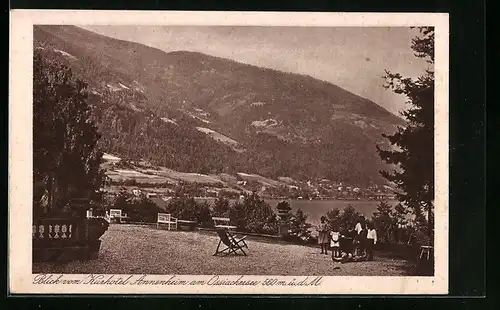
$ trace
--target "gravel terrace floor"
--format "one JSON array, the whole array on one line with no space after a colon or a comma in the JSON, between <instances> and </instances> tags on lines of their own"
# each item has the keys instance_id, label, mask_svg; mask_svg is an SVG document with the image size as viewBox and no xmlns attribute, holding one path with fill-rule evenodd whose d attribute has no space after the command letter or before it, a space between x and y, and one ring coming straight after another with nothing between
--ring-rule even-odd
<instances>
[{"instance_id":1,"label":"gravel terrace floor","mask_svg":"<svg viewBox=\"0 0 500 310\"><path fill-rule=\"evenodd\" d=\"M215 232L198 232L158 230L144 226L112 224L101 238L102 242L98 260L78 261L57 264L51 263L33 263L33 273L130 274L153 274L256 275L319 275L330 276L334 275L345 276L401 276L408 275L409 265L406 261L389 257L376 252L373 262L356 262L344 264L333 262L330 255L322 255L319 248L265 241L258 238L247 237L248 249L244 249L249 256L234 256L218 257L213 255L219 241Z\"/></svg>"}]
</instances>

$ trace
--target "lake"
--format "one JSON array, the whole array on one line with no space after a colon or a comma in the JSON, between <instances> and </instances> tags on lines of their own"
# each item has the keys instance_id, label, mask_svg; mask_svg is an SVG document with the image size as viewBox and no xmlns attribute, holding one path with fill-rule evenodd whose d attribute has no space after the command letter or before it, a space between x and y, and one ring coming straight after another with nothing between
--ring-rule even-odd
<instances>
[{"instance_id":1,"label":"lake","mask_svg":"<svg viewBox=\"0 0 500 310\"><path fill-rule=\"evenodd\" d=\"M364 215L367 219L371 218L372 214L376 211L379 201L338 200L288 200L293 213L300 208L308 217L308 222L313 224L320 221L321 216L325 215L330 210L336 208L342 210L351 204L357 212ZM265 199L266 202L274 209L281 200L273 200ZM387 201L391 205L395 205L398 201ZM234 203L233 199L230 203Z\"/></svg>"},{"instance_id":2,"label":"lake","mask_svg":"<svg viewBox=\"0 0 500 310\"><path fill-rule=\"evenodd\" d=\"M308 215L308 222L312 223L319 222L321 217L331 210L336 208L342 211L342 210L351 204L357 212L364 215L367 219L371 218L372 214L376 211L379 201L362 201L354 200L350 201L346 200L291 200L289 202L293 213L300 208L304 213ZM274 208L281 200L267 200L265 201ZM393 206L397 203L393 201L387 202Z\"/></svg>"}]
</instances>

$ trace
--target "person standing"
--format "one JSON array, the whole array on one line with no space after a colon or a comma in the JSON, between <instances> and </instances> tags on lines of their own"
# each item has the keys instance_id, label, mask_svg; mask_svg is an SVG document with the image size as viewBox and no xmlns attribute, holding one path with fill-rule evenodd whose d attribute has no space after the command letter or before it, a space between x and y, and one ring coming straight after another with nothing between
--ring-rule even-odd
<instances>
[{"instance_id":1,"label":"person standing","mask_svg":"<svg viewBox=\"0 0 500 310\"><path fill-rule=\"evenodd\" d=\"M366 223L365 224L365 220L364 216L360 216L356 224L355 229L356 232L359 236L359 234L362 230Z\"/></svg>"},{"instance_id":2,"label":"person standing","mask_svg":"<svg viewBox=\"0 0 500 310\"><path fill-rule=\"evenodd\" d=\"M375 229L373 223L370 222L368 225L367 236L366 243L367 259L370 261L374 260L373 259L373 249L375 245L377 242L377 234Z\"/></svg>"},{"instance_id":3,"label":"person standing","mask_svg":"<svg viewBox=\"0 0 500 310\"><path fill-rule=\"evenodd\" d=\"M332 253L332 259L334 260L340 257L341 256L340 249L340 230L336 227L338 226L334 226L330 232L330 239L331 241L330 245Z\"/></svg>"},{"instance_id":4,"label":"person standing","mask_svg":"<svg viewBox=\"0 0 500 310\"><path fill-rule=\"evenodd\" d=\"M326 217L322 216L320 220L321 220L321 222L318 226L318 243L320 244L321 248L321 254L328 254L327 250L329 241L328 226L326 222Z\"/></svg>"},{"instance_id":5,"label":"person standing","mask_svg":"<svg viewBox=\"0 0 500 310\"><path fill-rule=\"evenodd\" d=\"M356 237L356 246L357 244L356 252L356 256L365 257L366 255L366 250L367 234L367 230L366 223L362 222L361 226L361 230L359 232Z\"/></svg>"},{"instance_id":6,"label":"person standing","mask_svg":"<svg viewBox=\"0 0 500 310\"><path fill-rule=\"evenodd\" d=\"M353 228L351 224L347 224L347 230L343 233L344 237L345 246L344 246L346 254L349 259L353 257L354 247L354 240L356 236L356 232Z\"/></svg>"}]
</instances>

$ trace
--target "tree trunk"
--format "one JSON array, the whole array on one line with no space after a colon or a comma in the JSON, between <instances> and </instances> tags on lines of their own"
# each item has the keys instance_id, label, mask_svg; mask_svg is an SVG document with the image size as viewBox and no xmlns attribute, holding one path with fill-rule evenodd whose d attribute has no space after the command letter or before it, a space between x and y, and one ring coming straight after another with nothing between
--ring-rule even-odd
<instances>
[{"instance_id":1,"label":"tree trunk","mask_svg":"<svg viewBox=\"0 0 500 310\"><path fill-rule=\"evenodd\" d=\"M433 227L432 210L432 204L427 203L428 211L428 231L429 243L432 244L433 244Z\"/></svg>"},{"instance_id":2,"label":"tree trunk","mask_svg":"<svg viewBox=\"0 0 500 310\"><path fill-rule=\"evenodd\" d=\"M48 182L48 201L46 209L44 210L45 214L46 214L52 210L53 210L53 187L54 189L53 182L53 173L50 173L49 179Z\"/></svg>"}]
</instances>

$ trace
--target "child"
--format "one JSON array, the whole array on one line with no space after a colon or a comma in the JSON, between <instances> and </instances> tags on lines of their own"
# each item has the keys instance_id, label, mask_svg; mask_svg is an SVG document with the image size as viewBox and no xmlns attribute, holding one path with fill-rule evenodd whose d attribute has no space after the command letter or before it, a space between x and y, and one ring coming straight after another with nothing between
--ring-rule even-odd
<instances>
[{"instance_id":1,"label":"child","mask_svg":"<svg viewBox=\"0 0 500 310\"><path fill-rule=\"evenodd\" d=\"M332 259L335 259L340 257L340 233L336 226L334 227L330 233L331 240L330 247L331 245L332 255Z\"/></svg>"},{"instance_id":2,"label":"child","mask_svg":"<svg viewBox=\"0 0 500 310\"><path fill-rule=\"evenodd\" d=\"M377 242L377 234L375 229L373 223L370 222L368 225L367 235L366 244L366 250L368 258L366 258L370 261L374 260L373 259L373 250L374 246Z\"/></svg>"},{"instance_id":3,"label":"child","mask_svg":"<svg viewBox=\"0 0 500 310\"><path fill-rule=\"evenodd\" d=\"M321 254L323 254L327 255L328 243L328 228L326 222L326 217L322 216L320 220L321 220L321 222L318 226L318 233L319 231L318 240L319 245L320 243L321 249Z\"/></svg>"}]
</instances>

